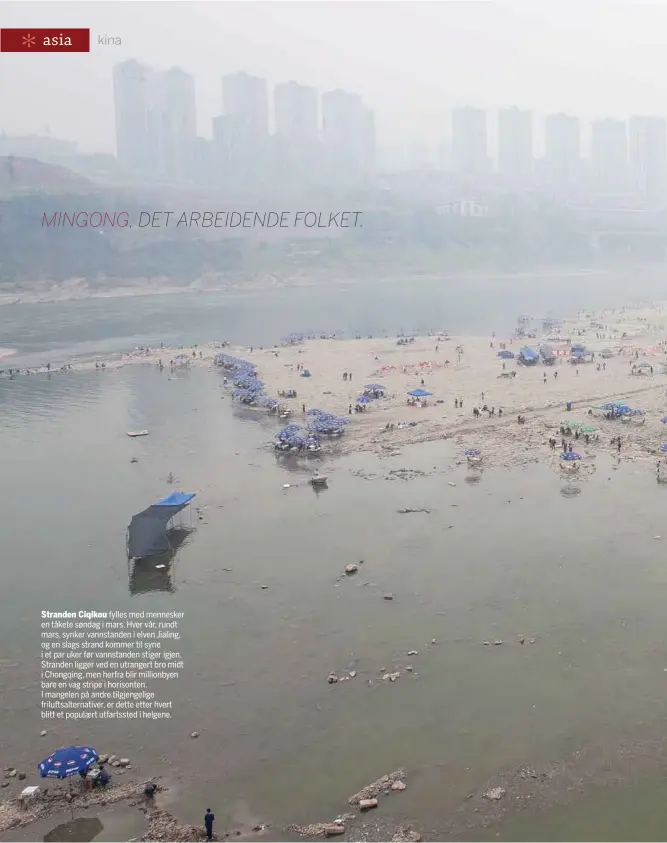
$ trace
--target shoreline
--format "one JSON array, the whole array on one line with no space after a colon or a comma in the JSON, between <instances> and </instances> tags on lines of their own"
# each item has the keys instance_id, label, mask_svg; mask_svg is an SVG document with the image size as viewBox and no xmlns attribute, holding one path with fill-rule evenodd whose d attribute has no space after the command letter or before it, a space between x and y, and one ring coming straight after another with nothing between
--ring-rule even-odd
<instances>
[{"instance_id":1,"label":"shoreline","mask_svg":"<svg viewBox=\"0 0 667 843\"><path fill-rule=\"evenodd\" d=\"M325 277L314 281L315 272L309 272L309 281L302 274L281 277L267 272L252 280L237 278L225 282L208 284L205 279L197 280L186 286L177 286L137 279L137 283L130 286L119 284L103 290L92 290L85 279L74 278L65 281L52 283L50 289L35 294L29 291L34 285L24 291L20 290L9 293L0 293L0 308L22 304L43 304L106 299L120 299L136 297L217 293L261 292L270 289L320 287L325 285L348 286L365 280L360 272L358 281L346 279L331 280L337 274L333 271ZM412 282L440 280L450 278L464 278L476 280L517 280L539 276L546 279L553 277L564 278L603 277L612 274L614 270L607 268L538 268L531 270L500 272L472 270L446 271L441 274L430 272L414 273L407 270L399 275L384 276L380 283L397 283L408 278Z\"/></svg>"},{"instance_id":2,"label":"shoreline","mask_svg":"<svg viewBox=\"0 0 667 843\"><path fill-rule=\"evenodd\" d=\"M290 413L289 422L304 428L311 419L304 411L318 409L350 420L343 437L334 444L323 441L322 456L333 457L368 450L380 455L399 452L405 446L442 439L453 440L464 460L464 449L480 448L486 465L520 465L544 459L558 466L563 438L573 442L582 457L583 477L595 468L595 456L601 452L656 462L662 437L667 438L661 419L667 410L667 314L664 303L653 307L604 312L563 322L561 342L550 343L561 355L567 355L567 340L584 343L596 358L576 366L560 355L555 365L517 366L516 354L525 342L537 348L541 339L423 336L401 346L395 338L307 339L271 348L250 348L212 343L202 347L140 349L55 367L30 370L30 376L99 370L100 374L141 363L158 367L167 377L189 366L219 369L214 360L221 351L249 362L265 384L266 396L275 397ZM630 424L608 419L595 407L624 398L639 412ZM364 412L352 412L365 385L372 382L383 386L383 396L366 404ZM408 406L407 393L417 387L432 393L425 406ZM598 435L588 442L574 430L576 423L595 427ZM516 357L503 361L497 356L501 344ZM563 432L561 422L574 422L570 436ZM261 417L265 409L238 406ZM620 453L610 440L619 436L622 441ZM296 392L296 398L278 398L290 389ZM312 371L312 377L304 378L297 366ZM559 443L555 449L547 445L553 437ZM5 381L12 367L1 370ZM517 424L517 416L524 416L526 424ZM567 402L573 402L572 413L567 413ZM600 355L605 348L610 352L606 359Z\"/></svg>"}]
</instances>

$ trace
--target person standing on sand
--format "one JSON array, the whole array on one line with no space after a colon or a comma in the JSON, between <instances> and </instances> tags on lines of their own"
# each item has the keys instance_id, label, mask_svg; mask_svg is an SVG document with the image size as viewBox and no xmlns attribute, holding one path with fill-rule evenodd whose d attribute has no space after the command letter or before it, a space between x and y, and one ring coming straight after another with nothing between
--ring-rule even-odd
<instances>
[{"instance_id":1,"label":"person standing on sand","mask_svg":"<svg viewBox=\"0 0 667 843\"><path fill-rule=\"evenodd\" d=\"M212 840L213 836L213 824L215 820L215 816L214 815L208 807L204 819L204 823L206 831L207 840Z\"/></svg>"}]
</instances>

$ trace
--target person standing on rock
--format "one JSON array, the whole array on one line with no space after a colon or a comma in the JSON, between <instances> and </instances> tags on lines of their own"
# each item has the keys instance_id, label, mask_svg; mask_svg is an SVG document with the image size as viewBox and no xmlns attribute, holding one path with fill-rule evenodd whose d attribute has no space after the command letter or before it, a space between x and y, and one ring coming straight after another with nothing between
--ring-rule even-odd
<instances>
[{"instance_id":1,"label":"person standing on rock","mask_svg":"<svg viewBox=\"0 0 667 843\"><path fill-rule=\"evenodd\" d=\"M205 829L206 829L207 840L212 840L213 836L213 824L215 820L215 817L210 808L207 808L204 820Z\"/></svg>"}]
</instances>

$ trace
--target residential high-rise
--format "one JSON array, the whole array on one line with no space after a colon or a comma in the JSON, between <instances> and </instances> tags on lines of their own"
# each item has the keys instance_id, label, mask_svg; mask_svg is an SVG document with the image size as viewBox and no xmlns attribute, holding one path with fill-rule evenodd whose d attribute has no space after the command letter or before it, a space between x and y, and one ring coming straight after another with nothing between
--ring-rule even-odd
<instances>
[{"instance_id":1,"label":"residential high-rise","mask_svg":"<svg viewBox=\"0 0 667 843\"><path fill-rule=\"evenodd\" d=\"M629 186L628 173L628 134L626 121L610 118L594 121L591 128L591 186L595 192L606 194L613 193L623 193L627 191Z\"/></svg>"},{"instance_id":2,"label":"residential high-rise","mask_svg":"<svg viewBox=\"0 0 667 843\"><path fill-rule=\"evenodd\" d=\"M547 116L545 123L545 161L547 178L552 187L559 191L567 191L580 186L581 172L581 128L579 118L560 113Z\"/></svg>"},{"instance_id":3,"label":"residential high-rise","mask_svg":"<svg viewBox=\"0 0 667 843\"><path fill-rule=\"evenodd\" d=\"M241 72L224 76L222 80L222 102L224 114L233 117L248 140L264 143L269 133L269 112L267 82L263 79Z\"/></svg>"},{"instance_id":4,"label":"residential high-rise","mask_svg":"<svg viewBox=\"0 0 667 843\"><path fill-rule=\"evenodd\" d=\"M114 65L113 79L116 134L117 158L121 167L138 174L148 175L151 167L152 159L149 140L149 111L151 102L153 70L133 59Z\"/></svg>"},{"instance_id":5,"label":"residential high-rise","mask_svg":"<svg viewBox=\"0 0 667 843\"><path fill-rule=\"evenodd\" d=\"M275 122L275 134L297 145L318 141L318 100L317 91L313 88L291 81L276 86L274 94Z\"/></svg>"},{"instance_id":6,"label":"residential high-rise","mask_svg":"<svg viewBox=\"0 0 667 843\"><path fill-rule=\"evenodd\" d=\"M337 186L347 186L358 185L367 178L375 158L375 138L373 113L365 108L361 96L340 90L326 92L322 97L322 139L328 179Z\"/></svg>"},{"instance_id":7,"label":"residential high-rise","mask_svg":"<svg viewBox=\"0 0 667 843\"><path fill-rule=\"evenodd\" d=\"M291 184L295 181L309 183L315 178L320 158L319 151L318 96L315 89L291 81L276 86L274 93L275 126L274 147L274 158L278 171L283 173Z\"/></svg>"},{"instance_id":8,"label":"residential high-rise","mask_svg":"<svg viewBox=\"0 0 667 843\"><path fill-rule=\"evenodd\" d=\"M478 175L488 171L488 151L486 113L484 110L468 107L453 109L451 118L452 138L452 162L454 171L465 175Z\"/></svg>"},{"instance_id":9,"label":"residential high-rise","mask_svg":"<svg viewBox=\"0 0 667 843\"><path fill-rule=\"evenodd\" d=\"M631 116L629 129L630 141L630 156L631 186L634 192L649 200L663 200L667 191L667 136L665 119L654 116Z\"/></svg>"},{"instance_id":10,"label":"residential high-rise","mask_svg":"<svg viewBox=\"0 0 667 843\"><path fill-rule=\"evenodd\" d=\"M531 111L511 107L498 111L498 172L513 186L520 187L529 183L532 175L534 151L533 146L533 116Z\"/></svg>"},{"instance_id":11,"label":"residential high-rise","mask_svg":"<svg viewBox=\"0 0 667 843\"><path fill-rule=\"evenodd\" d=\"M224 117L230 118L225 122L225 133L229 140L228 148L231 164L230 178L240 188L260 185L264 180L267 162L269 135L269 110L267 84L266 80L242 72L224 76L222 80L222 97Z\"/></svg>"},{"instance_id":12,"label":"residential high-rise","mask_svg":"<svg viewBox=\"0 0 667 843\"><path fill-rule=\"evenodd\" d=\"M133 60L115 65L113 74L118 163L127 170L144 177L183 181L192 177L196 132L196 118L194 78L179 68L158 72Z\"/></svg>"},{"instance_id":13,"label":"residential high-rise","mask_svg":"<svg viewBox=\"0 0 667 843\"><path fill-rule=\"evenodd\" d=\"M153 74L151 87L152 91L148 115L149 141L154 161L154 168L158 176L179 182L192 179L195 161L196 133L196 113L194 77L179 68L175 68Z\"/></svg>"}]
</instances>

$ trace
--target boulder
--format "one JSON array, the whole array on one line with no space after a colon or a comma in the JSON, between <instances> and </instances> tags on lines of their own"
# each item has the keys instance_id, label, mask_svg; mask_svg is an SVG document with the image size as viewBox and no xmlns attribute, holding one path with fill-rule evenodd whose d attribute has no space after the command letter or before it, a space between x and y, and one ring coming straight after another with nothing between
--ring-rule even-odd
<instances>
[{"instance_id":1,"label":"boulder","mask_svg":"<svg viewBox=\"0 0 667 843\"><path fill-rule=\"evenodd\" d=\"M377 798L372 798L370 799L363 799L359 801L359 807L361 811L365 811L377 808L378 804Z\"/></svg>"}]
</instances>

